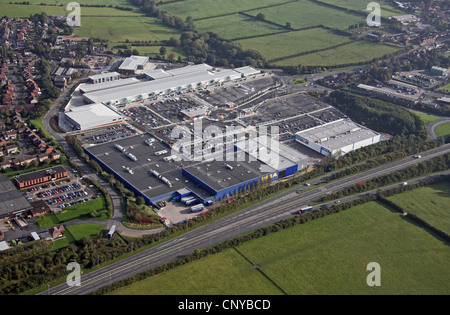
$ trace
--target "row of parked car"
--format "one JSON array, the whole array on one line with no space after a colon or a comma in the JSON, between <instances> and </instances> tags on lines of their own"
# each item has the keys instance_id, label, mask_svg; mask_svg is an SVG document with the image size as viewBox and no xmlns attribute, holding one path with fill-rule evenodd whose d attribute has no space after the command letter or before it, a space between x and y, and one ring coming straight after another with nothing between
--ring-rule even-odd
<instances>
[{"instance_id":1,"label":"row of parked car","mask_svg":"<svg viewBox=\"0 0 450 315\"><path fill-rule=\"evenodd\" d=\"M41 193L42 197L46 197L63 193L64 192L75 190L81 188L81 185L74 183L75 184L70 184L59 188L55 188L50 190L47 190Z\"/></svg>"}]
</instances>

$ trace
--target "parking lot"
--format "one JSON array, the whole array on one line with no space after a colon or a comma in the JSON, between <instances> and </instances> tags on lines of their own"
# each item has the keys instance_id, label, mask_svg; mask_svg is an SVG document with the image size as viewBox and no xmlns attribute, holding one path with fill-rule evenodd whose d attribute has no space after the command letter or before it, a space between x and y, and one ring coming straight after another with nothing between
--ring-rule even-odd
<instances>
[{"instance_id":1,"label":"parking lot","mask_svg":"<svg viewBox=\"0 0 450 315\"><path fill-rule=\"evenodd\" d=\"M121 124L88 132L84 132L76 136L83 144L99 144L117 140L132 136L133 136L139 133L139 130L133 127L128 124Z\"/></svg>"},{"instance_id":2,"label":"parking lot","mask_svg":"<svg viewBox=\"0 0 450 315\"><path fill-rule=\"evenodd\" d=\"M55 182L31 188L23 193L30 202L32 201L43 200L50 208L53 212L57 212L67 207L86 202L93 199L97 199L99 192L93 185L88 186L84 185L78 174L73 171L70 175L70 178L59 182Z\"/></svg>"},{"instance_id":3,"label":"parking lot","mask_svg":"<svg viewBox=\"0 0 450 315\"><path fill-rule=\"evenodd\" d=\"M272 76L267 75L265 76L258 76L255 78L249 78L241 80L236 83L227 83L210 87L206 90L199 91L195 95L200 99L206 102L217 109L224 108L229 109L238 105L253 97L259 93L274 86L278 81Z\"/></svg>"}]
</instances>

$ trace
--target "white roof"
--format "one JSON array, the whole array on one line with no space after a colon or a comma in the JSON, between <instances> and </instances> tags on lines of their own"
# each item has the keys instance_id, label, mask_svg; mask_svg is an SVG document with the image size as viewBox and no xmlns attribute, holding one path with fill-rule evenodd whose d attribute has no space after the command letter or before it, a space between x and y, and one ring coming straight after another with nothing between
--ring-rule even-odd
<instances>
[{"instance_id":1,"label":"white roof","mask_svg":"<svg viewBox=\"0 0 450 315\"><path fill-rule=\"evenodd\" d=\"M128 79L124 79L106 82L102 83L94 84L86 84L80 87L80 90L84 92L85 93L90 93L94 92L113 88L121 86L127 86L133 84L140 83L141 81L135 78L126 78Z\"/></svg>"},{"instance_id":2,"label":"white roof","mask_svg":"<svg viewBox=\"0 0 450 315\"><path fill-rule=\"evenodd\" d=\"M102 104L92 104L83 106L71 108L72 109L64 114L77 123L83 128L87 128L109 123L114 120L121 120L121 115L120 115L108 107Z\"/></svg>"},{"instance_id":3,"label":"white roof","mask_svg":"<svg viewBox=\"0 0 450 315\"><path fill-rule=\"evenodd\" d=\"M143 96L150 95L154 93L163 93L169 90L174 91L181 89L197 88L197 84L206 85L216 81L225 79L229 77L230 80L234 80L240 78L240 74L233 70L226 70L224 71L216 72L214 73L205 71L201 72L185 74L167 78L134 84L130 86L124 86L106 90L98 91L84 95L85 99L89 100L94 103L104 103L112 101L121 101L127 99L133 99L139 96Z\"/></svg>"},{"instance_id":4,"label":"white roof","mask_svg":"<svg viewBox=\"0 0 450 315\"><path fill-rule=\"evenodd\" d=\"M245 76L255 75L260 73L260 71L249 66L245 66L247 67L243 67L234 69L236 71L244 75Z\"/></svg>"},{"instance_id":5,"label":"white roof","mask_svg":"<svg viewBox=\"0 0 450 315\"><path fill-rule=\"evenodd\" d=\"M3 242L0 242L0 251L4 251L10 248L6 242L5 241L1 241Z\"/></svg>"},{"instance_id":6,"label":"white roof","mask_svg":"<svg viewBox=\"0 0 450 315\"><path fill-rule=\"evenodd\" d=\"M34 240L39 240L40 239L39 235L35 232L32 232L31 235L32 236Z\"/></svg>"},{"instance_id":7,"label":"white roof","mask_svg":"<svg viewBox=\"0 0 450 315\"><path fill-rule=\"evenodd\" d=\"M133 55L128 58L126 58L119 68L119 70L136 70L138 66L143 66L148 62L149 58L150 57L142 56L137 56Z\"/></svg>"},{"instance_id":8,"label":"white roof","mask_svg":"<svg viewBox=\"0 0 450 315\"><path fill-rule=\"evenodd\" d=\"M189 109L183 110L180 112L189 117L195 117L199 116L206 115L208 111L208 107L206 106L202 106L198 107L194 107Z\"/></svg>"},{"instance_id":9,"label":"white roof","mask_svg":"<svg viewBox=\"0 0 450 315\"><path fill-rule=\"evenodd\" d=\"M89 79L96 80L96 79L100 79L112 77L116 77L119 76L120 78L120 74L116 72L105 72L100 74L89 76Z\"/></svg>"},{"instance_id":10,"label":"white roof","mask_svg":"<svg viewBox=\"0 0 450 315\"><path fill-rule=\"evenodd\" d=\"M274 139L261 136L254 139L250 138L236 143L236 147L246 152L251 156L260 160L267 164L271 167L279 171L308 160L308 157L296 151Z\"/></svg>"},{"instance_id":11,"label":"white roof","mask_svg":"<svg viewBox=\"0 0 450 315\"><path fill-rule=\"evenodd\" d=\"M145 75L155 80L168 77L172 77L172 75L165 71L161 69L155 69L157 70L153 70L144 72L144 76Z\"/></svg>"},{"instance_id":12,"label":"white roof","mask_svg":"<svg viewBox=\"0 0 450 315\"><path fill-rule=\"evenodd\" d=\"M201 72L212 71L214 68L204 63L203 64L191 65L190 65L180 68L168 70L165 71L173 76L183 75L191 73Z\"/></svg>"},{"instance_id":13,"label":"white roof","mask_svg":"<svg viewBox=\"0 0 450 315\"><path fill-rule=\"evenodd\" d=\"M378 133L355 123L348 119L342 119L336 121L315 127L296 133L296 134L303 138L318 144L332 152L348 145L357 143L378 136Z\"/></svg>"}]
</instances>

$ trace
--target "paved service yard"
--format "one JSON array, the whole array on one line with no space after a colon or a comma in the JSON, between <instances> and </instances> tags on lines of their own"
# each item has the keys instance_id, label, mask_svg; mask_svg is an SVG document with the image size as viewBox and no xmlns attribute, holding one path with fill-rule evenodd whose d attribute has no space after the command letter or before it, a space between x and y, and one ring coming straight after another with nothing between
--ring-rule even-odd
<instances>
[{"instance_id":1,"label":"paved service yard","mask_svg":"<svg viewBox=\"0 0 450 315\"><path fill-rule=\"evenodd\" d=\"M202 212L198 213L192 213L190 209L190 206L186 206L185 204L181 202L177 202L173 203L167 202L167 206L158 211L157 212L159 216L164 217L171 221L174 225L182 221L191 219L200 214Z\"/></svg>"}]
</instances>

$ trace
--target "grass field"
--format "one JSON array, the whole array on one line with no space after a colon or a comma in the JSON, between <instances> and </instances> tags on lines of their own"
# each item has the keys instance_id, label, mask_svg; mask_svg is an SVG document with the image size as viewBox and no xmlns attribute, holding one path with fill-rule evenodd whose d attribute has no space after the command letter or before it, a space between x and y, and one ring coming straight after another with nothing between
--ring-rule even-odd
<instances>
[{"instance_id":1,"label":"grass field","mask_svg":"<svg viewBox=\"0 0 450 315\"><path fill-rule=\"evenodd\" d=\"M234 14L210 19L200 20L195 22L196 28L200 33L205 33L210 31L219 34L226 39L232 39L250 36L255 36L268 34L276 32L285 31L285 29L277 26L253 19L253 18L239 14Z\"/></svg>"},{"instance_id":2,"label":"grass field","mask_svg":"<svg viewBox=\"0 0 450 315\"><path fill-rule=\"evenodd\" d=\"M370 42L354 42L347 45L329 50L287 59L275 63L280 66L295 65L300 65L312 66L316 65L325 66L331 66L369 61L375 58L379 58L385 55L399 51L399 48L385 45L382 45Z\"/></svg>"},{"instance_id":3,"label":"grass field","mask_svg":"<svg viewBox=\"0 0 450 315\"><path fill-rule=\"evenodd\" d=\"M286 56L290 56L295 54L313 50L326 48L343 43L350 42L350 38L335 35L328 31L320 28L306 30L286 33L248 39L236 41L244 47L244 48L258 50L269 60L280 57Z\"/></svg>"},{"instance_id":4,"label":"grass field","mask_svg":"<svg viewBox=\"0 0 450 315\"><path fill-rule=\"evenodd\" d=\"M172 37L179 38L180 36L180 32L172 28L163 25L161 21L155 18L139 16L138 17L132 18L121 17L112 19L107 17L82 17L81 22L81 27L75 29L75 35L83 37L91 37L105 39L114 42L129 40L132 41L156 41L167 40Z\"/></svg>"},{"instance_id":5,"label":"grass field","mask_svg":"<svg viewBox=\"0 0 450 315\"><path fill-rule=\"evenodd\" d=\"M450 93L450 83L446 85L439 89L441 91L443 91L447 93Z\"/></svg>"},{"instance_id":6,"label":"grass field","mask_svg":"<svg viewBox=\"0 0 450 315\"><path fill-rule=\"evenodd\" d=\"M371 202L354 208L260 238L241 245L237 248L256 264L289 294L450 294L450 274L448 268L450 253L448 246L418 226L404 219L398 214L375 202ZM193 294L277 294L276 287L255 271L246 260L242 259L232 248L221 253L159 275L118 290L114 294ZM366 268L370 262L378 262L381 267L381 287L368 287L365 281L369 273Z\"/></svg>"},{"instance_id":7,"label":"grass field","mask_svg":"<svg viewBox=\"0 0 450 315\"><path fill-rule=\"evenodd\" d=\"M93 4L97 5L116 6L122 7L137 8L131 4L128 0L95 0L95 2L91 0L77 0L76 2L82 5L93 5ZM53 6L57 3L63 5L64 9L65 9L68 3L73 2L72 0L57 0L59 1L53 0L26 0L30 5L34 5L47 4L48 7ZM17 2L20 3L25 1L17 0L0 0L0 4L3 3ZM21 6L27 6L29 5L19 5Z\"/></svg>"},{"instance_id":8,"label":"grass field","mask_svg":"<svg viewBox=\"0 0 450 315\"><path fill-rule=\"evenodd\" d=\"M67 228L71 233L75 239L76 240L78 241L85 237L89 237L94 236L101 232L105 230L105 227L101 225L94 224L88 223L80 223L82 224L78 224L71 226L67 227Z\"/></svg>"},{"instance_id":9,"label":"grass field","mask_svg":"<svg viewBox=\"0 0 450 315\"><path fill-rule=\"evenodd\" d=\"M443 119L441 118L436 116L423 113L414 111L411 112L413 113L421 118L422 121L427 125L428 125L434 122Z\"/></svg>"},{"instance_id":10,"label":"grass field","mask_svg":"<svg viewBox=\"0 0 450 315\"><path fill-rule=\"evenodd\" d=\"M440 137L441 137L445 136L450 135L450 123L445 123L443 124L438 126L435 131L437 136Z\"/></svg>"},{"instance_id":11,"label":"grass field","mask_svg":"<svg viewBox=\"0 0 450 315\"><path fill-rule=\"evenodd\" d=\"M44 215L36 219L35 221L39 226L41 228L48 228L60 224L60 222L64 222L79 218L81 219L85 218L87 219L91 219L90 214L93 209L100 215L95 219L102 220L106 220L108 217L108 212L106 209L106 200L102 195L100 198L83 203L68 207L64 208L64 213L60 212L55 214L52 213Z\"/></svg>"},{"instance_id":12,"label":"grass field","mask_svg":"<svg viewBox=\"0 0 450 315\"><path fill-rule=\"evenodd\" d=\"M15 17L28 17L34 14L39 14L43 12L47 12L47 15L60 14L68 15L71 12L66 10L66 7L58 6L30 5L20 5L0 3L0 11L2 16ZM143 14L138 12L118 10L113 8L98 8L94 7L84 8L82 7L80 12L82 17L81 23L83 24L83 16L143 16Z\"/></svg>"},{"instance_id":13,"label":"grass field","mask_svg":"<svg viewBox=\"0 0 450 315\"><path fill-rule=\"evenodd\" d=\"M247 12L249 14L255 16L259 13L263 13L266 20L285 26L287 22L290 22L295 29L313 26L323 25L334 28L346 29L350 26L364 21L365 17L320 5L307 1L298 1L282 5L264 9L259 9Z\"/></svg>"},{"instance_id":14,"label":"grass field","mask_svg":"<svg viewBox=\"0 0 450 315\"><path fill-rule=\"evenodd\" d=\"M437 184L423 187L392 196L387 199L389 199L404 207L405 211L410 211L437 228L449 234L450 234L450 210L449 206L450 202L450 183L444 182Z\"/></svg>"},{"instance_id":15,"label":"grass field","mask_svg":"<svg viewBox=\"0 0 450 315\"><path fill-rule=\"evenodd\" d=\"M365 13L370 11L366 10L368 2L357 0L321 0L322 2L332 4L340 7L358 11ZM376 1L380 4L381 10L381 15L385 17L408 14L406 12L394 7L386 1Z\"/></svg>"},{"instance_id":16,"label":"grass field","mask_svg":"<svg viewBox=\"0 0 450 315\"><path fill-rule=\"evenodd\" d=\"M190 16L194 19L204 18L233 13L249 10L270 5L279 4L281 0L233 0L220 1L202 0L184 0L186 1L172 3L159 6L161 10L166 11L173 15L179 16L183 18Z\"/></svg>"}]
</instances>

